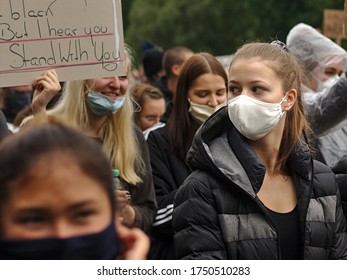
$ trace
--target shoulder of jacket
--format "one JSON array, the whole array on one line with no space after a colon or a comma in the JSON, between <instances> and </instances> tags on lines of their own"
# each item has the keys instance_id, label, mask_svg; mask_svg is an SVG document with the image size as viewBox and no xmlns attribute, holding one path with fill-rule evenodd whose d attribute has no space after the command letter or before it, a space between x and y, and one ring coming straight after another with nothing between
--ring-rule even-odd
<instances>
[{"instance_id":1,"label":"shoulder of jacket","mask_svg":"<svg viewBox=\"0 0 347 280\"><path fill-rule=\"evenodd\" d=\"M213 199L211 186L210 181L207 181L208 177L201 174L201 171L193 171L186 179L183 183L178 189L175 198L176 196L176 202L180 202L181 203L185 201L189 198L193 198L197 199L200 197L204 197L204 199L211 200Z\"/></svg>"},{"instance_id":2,"label":"shoulder of jacket","mask_svg":"<svg viewBox=\"0 0 347 280\"><path fill-rule=\"evenodd\" d=\"M330 167L329 167L325 164L319 161L315 160L313 161L314 173L315 174L329 174L334 175L334 174Z\"/></svg>"},{"instance_id":3,"label":"shoulder of jacket","mask_svg":"<svg viewBox=\"0 0 347 280\"><path fill-rule=\"evenodd\" d=\"M331 169L329 167L322 163L318 161L314 161L314 191L316 195L316 196L335 195L337 190L336 180L335 179L335 175Z\"/></svg>"},{"instance_id":4,"label":"shoulder of jacket","mask_svg":"<svg viewBox=\"0 0 347 280\"><path fill-rule=\"evenodd\" d=\"M347 174L347 155L345 155L343 156L337 160L337 161L332 167L333 172L336 174Z\"/></svg>"},{"instance_id":5,"label":"shoulder of jacket","mask_svg":"<svg viewBox=\"0 0 347 280\"><path fill-rule=\"evenodd\" d=\"M209 191L207 190L212 190L212 184L217 184L215 181L217 180L210 174L203 170L194 170L185 180L182 185L186 185L188 184L199 191L204 192Z\"/></svg>"}]
</instances>

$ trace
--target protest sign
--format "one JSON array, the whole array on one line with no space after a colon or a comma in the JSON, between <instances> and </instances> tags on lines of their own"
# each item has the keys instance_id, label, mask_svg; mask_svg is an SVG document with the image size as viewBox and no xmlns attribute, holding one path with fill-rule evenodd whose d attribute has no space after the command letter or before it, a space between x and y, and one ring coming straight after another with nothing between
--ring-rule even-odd
<instances>
[{"instance_id":1,"label":"protest sign","mask_svg":"<svg viewBox=\"0 0 347 280\"><path fill-rule=\"evenodd\" d=\"M29 84L38 76L47 69L56 69L60 81L125 75L124 55L124 44L121 5L121 0L0 0L0 87Z\"/></svg>"},{"instance_id":2,"label":"protest sign","mask_svg":"<svg viewBox=\"0 0 347 280\"><path fill-rule=\"evenodd\" d=\"M346 37L344 33L344 11L342 10L325 9L323 13L323 34L328 37L332 39L336 39L339 44L341 44L341 39L345 39Z\"/></svg>"}]
</instances>

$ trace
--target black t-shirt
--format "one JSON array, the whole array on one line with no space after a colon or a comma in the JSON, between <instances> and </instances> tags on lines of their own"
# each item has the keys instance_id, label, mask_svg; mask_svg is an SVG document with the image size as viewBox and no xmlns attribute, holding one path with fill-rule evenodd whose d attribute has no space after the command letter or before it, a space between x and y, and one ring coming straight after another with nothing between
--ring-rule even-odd
<instances>
[{"instance_id":1,"label":"black t-shirt","mask_svg":"<svg viewBox=\"0 0 347 280\"><path fill-rule=\"evenodd\" d=\"M300 259L300 240L299 223L297 207L295 207L291 212L285 213L281 213L275 212L269 209L270 217L275 226L277 230L281 253L281 259L288 260L295 260Z\"/></svg>"}]
</instances>

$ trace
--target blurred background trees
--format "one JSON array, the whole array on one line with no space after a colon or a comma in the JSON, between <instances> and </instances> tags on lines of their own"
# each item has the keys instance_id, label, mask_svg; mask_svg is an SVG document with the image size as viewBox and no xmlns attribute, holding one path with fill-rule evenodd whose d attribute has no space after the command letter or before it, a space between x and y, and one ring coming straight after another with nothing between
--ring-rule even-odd
<instances>
[{"instance_id":1,"label":"blurred background trees","mask_svg":"<svg viewBox=\"0 0 347 280\"><path fill-rule=\"evenodd\" d=\"M122 0L124 31L125 40L135 52L135 57L137 64L141 56L141 40L147 40L164 49L178 45L187 46L196 52L201 51L207 51L215 55L225 55L233 53L239 46L248 41L258 40L263 41L269 41L273 39L285 40L289 31L296 23L303 22L322 30L323 14L323 9L335 9L344 10L344 0L266 0L262 1L256 0Z\"/></svg>"}]
</instances>

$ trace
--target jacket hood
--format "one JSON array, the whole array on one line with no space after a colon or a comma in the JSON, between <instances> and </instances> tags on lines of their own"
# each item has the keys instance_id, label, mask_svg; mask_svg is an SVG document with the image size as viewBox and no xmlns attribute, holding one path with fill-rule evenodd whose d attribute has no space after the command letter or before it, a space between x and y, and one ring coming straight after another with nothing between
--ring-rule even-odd
<instances>
[{"instance_id":1,"label":"jacket hood","mask_svg":"<svg viewBox=\"0 0 347 280\"><path fill-rule=\"evenodd\" d=\"M265 174L266 168L257 156L249 142L250 141L240 134L229 119L227 105L208 118L200 127L196 133L191 147L187 156L187 164L193 169L201 169L213 174L221 180L235 183L245 190L253 196L258 192L262 184ZM294 172L306 180L311 180L312 176L312 158L307 144L301 139L297 145L292 154L288 160L288 167Z\"/></svg>"}]
</instances>

